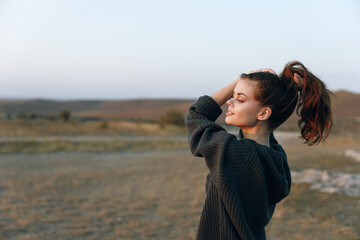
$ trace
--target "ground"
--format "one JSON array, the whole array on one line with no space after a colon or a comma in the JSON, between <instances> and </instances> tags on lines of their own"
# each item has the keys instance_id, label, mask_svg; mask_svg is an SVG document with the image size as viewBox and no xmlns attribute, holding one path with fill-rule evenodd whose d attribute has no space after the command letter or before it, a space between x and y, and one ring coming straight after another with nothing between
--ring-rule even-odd
<instances>
[{"instance_id":1,"label":"ground","mask_svg":"<svg viewBox=\"0 0 360 240\"><path fill-rule=\"evenodd\" d=\"M124 138L107 141L97 138L95 142L101 145L95 152L92 138L76 140L62 139L67 147L51 147L54 143L47 139L32 139L36 142L42 141L42 147L37 146L36 151L21 152L15 142L5 144L3 139L0 156L0 239L7 239L132 239L194 239L205 197L205 181L208 171L203 159L192 156L186 145L186 138L180 136L159 141L159 145L152 143L154 147L148 148L146 139L131 140ZM332 194L310 189L310 183L293 183L290 195L278 205L272 220L266 228L268 238L272 240L299 239L316 239L323 240L340 239L347 240L360 239L360 197L336 193ZM352 149L359 150L359 138L352 137L332 136L327 145L308 147L304 145L292 134L278 133L279 139L288 155L290 168L294 171L309 169L316 169L355 174L360 174L360 163L344 155L345 150ZM134 141L128 146L137 146L129 149L117 148L121 142ZM29 149L29 145L24 144L25 139L19 139L24 149ZM80 141L79 147L68 147L75 141Z\"/></svg>"}]
</instances>

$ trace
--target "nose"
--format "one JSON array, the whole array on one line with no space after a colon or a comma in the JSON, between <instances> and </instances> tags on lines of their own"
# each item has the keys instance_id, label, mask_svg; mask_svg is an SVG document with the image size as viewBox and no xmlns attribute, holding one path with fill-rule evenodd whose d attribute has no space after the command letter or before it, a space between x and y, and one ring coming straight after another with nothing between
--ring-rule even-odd
<instances>
[{"instance_id":1,"label":"nose","mask_svg":"<svg viewBox=\"0 0 360 240\"><path fill-rule=\"evenodd\" d=\"M233 98L230 99L226 101L228 102L226 102L228 106L233 106L233 101L232 103Z\"/></svg>"}]
</instances>

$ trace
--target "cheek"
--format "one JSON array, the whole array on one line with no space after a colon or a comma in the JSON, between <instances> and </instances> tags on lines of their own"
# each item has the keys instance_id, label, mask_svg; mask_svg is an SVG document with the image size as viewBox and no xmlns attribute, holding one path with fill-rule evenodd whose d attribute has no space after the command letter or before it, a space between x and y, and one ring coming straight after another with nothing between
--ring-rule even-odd
<instances>
[{"instance_id":1,"label":"cheek","mask_svg":"<svg viewBox=\"0 0 360 240\"><path fill-rule=\"evenodd\" d=\"M250 104L245 104L241 106L242 107L238 109L238 114L249 118L253 118L255 116L256 118L257 112L257 108L254 106Z\"/></svg>"},{"instance_id":2,"label":"cheek","mask_svg":"<svg viewBox=\"0 0 360 240\"><path fill-rule=\"evenodd\" d=\"M259 110L256 106L254 106L249 109L249 114L254 117L257 118L257 117Z\"/></svg>"},{"instance_id":3,"label":"cheek","mask_svg":"<svg viewBox=\"0 0 360 240\"><path fill-rule=\"evenodd\" d=\"M248 126L252 126L256 125L257 121L257 116L259 111L259 107L257 104L250 102L241 103L237 103L235 102L232 109L235 114L231 116L227 116L225 119L225 122L230 125L233 125L241 127Z\"/></svg>"},{"instance_id":4,"label":"cheek","mask_svg":"<svg viewBox=\"0 0 360 240\"><path fill-rule=\"evenodd\" d=\"M254 123L257 119L258 112L258 108L256 106L250 105L245 106L245 104L242 109L239 109L239 113L238 111L237 116L243 120L244 121L248 122L250 124Z\"/></svg>"}]
</instances>

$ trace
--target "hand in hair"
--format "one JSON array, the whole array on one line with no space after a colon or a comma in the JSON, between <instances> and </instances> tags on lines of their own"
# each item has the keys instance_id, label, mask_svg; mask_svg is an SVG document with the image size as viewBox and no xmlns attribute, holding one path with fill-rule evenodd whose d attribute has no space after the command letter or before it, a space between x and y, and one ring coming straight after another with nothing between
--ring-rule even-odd
<instances>
[{"instance_id":1,"label":"hand in hair","mask_svg":"<svg viewBox=\"0 0 360 240\"><path fill-rule=\"evenodd\" d=\"M294 81L297 83L298 89L302 89L302 85L303 79L299 74L295 72L294 75Z\"/></svg>"},{"instance_id":2,"label":"hand in hair","mask_svg":"<svg viewBox=\"0 0 360 240\"><path fill-rule=\"evenodd\" d=\"M297 73L295 72L293 76L295 82L297 83L298 89L302 89L303 78ZM265 68L261 69L252 71L251 70L248 74L260 72L266 72L277 75L275 71L270 68Z\"/></svg>"}]
</instances>

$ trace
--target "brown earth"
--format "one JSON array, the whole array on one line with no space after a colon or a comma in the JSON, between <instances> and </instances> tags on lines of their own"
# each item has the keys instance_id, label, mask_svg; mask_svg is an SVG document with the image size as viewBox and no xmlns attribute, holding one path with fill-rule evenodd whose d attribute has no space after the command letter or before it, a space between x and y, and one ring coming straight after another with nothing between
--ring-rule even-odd
<instances>
[{"instance_id":1,"label":"brown earth","mask_svg":"<svg viewBox=\"0 0 360 240\"><path fill-rule=\"evenodd\" d=\"M127 240L140 239L179 240L194 239L205 197L205 179L208 172L203 158L192 157L188 150L164 150L154 151L100 152L96 153L82 152L38 153L28 154L19 153L9 154L1 154L0 163L0 239L6 239L119 239ZM305 239L324 240L351 240L360 238L360 198L337 194L324 193L309 189L309 184L293 184L291 194L277 206L275 213L266 230L269 240ZM360 174L359 164L341 155L345 149L358 148L360 140L333 136L329 140L329 144L315 147L306 147L294 138L281 141L289 157L289 164L292 170L300 170L312 168L355 173Z\"/></svg>"}]
</instances>

